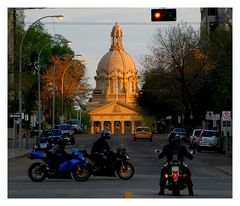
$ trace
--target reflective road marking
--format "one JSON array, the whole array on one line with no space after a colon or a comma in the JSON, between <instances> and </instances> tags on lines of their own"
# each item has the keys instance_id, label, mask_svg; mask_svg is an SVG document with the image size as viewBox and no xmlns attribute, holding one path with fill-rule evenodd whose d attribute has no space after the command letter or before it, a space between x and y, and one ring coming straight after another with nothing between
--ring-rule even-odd
<instances>
[{"instance_id":1,"label":"reflective road marking","mask_svg":"<svg viewBox=\"0 0 240 206\"><path fill-rule=\"evenodd\" d=\"M133 197L131 192L124 192L124 197L127 198L132 198Z\"/></svg>"}]
</instances>

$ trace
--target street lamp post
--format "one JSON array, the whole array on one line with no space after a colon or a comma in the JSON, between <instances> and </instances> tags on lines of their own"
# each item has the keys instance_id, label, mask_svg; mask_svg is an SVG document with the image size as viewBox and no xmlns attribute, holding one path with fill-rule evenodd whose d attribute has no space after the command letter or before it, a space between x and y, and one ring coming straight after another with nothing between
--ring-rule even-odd
<instances>
[{"instance_id":1,"label":"street lamp post","mask_svg":"<svg viewBox=\"0 0 240 206\"><path fill-rule=\"evenodd\" d=\"M40 135L38 135L40 139L41 131L41 126L42 122L41 113L41 104L40 106L41 98L40 83L40 69L41 71L40 62L40 57L42 52L47 46L51 44L52 43L49 43L44 46L42 48L39 53L38 58L37 64L38 64L37 68L38 72L38 127L39 125L38 130L39 130L38 133Z\"/></svg>"},{"instance_id":2,"label":"street lamp post","mask_svg":"<svg viewBox=\"0 0 240 206\"><path fill-rule=\"evenodd\" d=\"M40 83L40 73L41 69L40 64L40 58L43 51L46 47L52 44L52 42L50 42L43 46L39 53L38 58L38 62L37 60L38 66L37 68L38 72L38 112L39 128L39 137L40 139L41 131L41 126L42 122L41 113L41 108L40 104L41 98L41 93L40 88L41 90ZM55 90L56 89L54 88L53 92L53 118L52 116L53 120L53 125L52 127L54 128L55 109ZM71 44L71 41L65 41L67 42L62 41L64 42L59 42L62 43ZM54 79L55 77L55 63L54 65ZM54 87L56 87L55 86L55 82L54 83ZM55 81L55 79L53 80Z\"/></svg>"},{"instance_id":3,"label":"street lamp post","mask_svg":"<svg viewBox=\"0 0 240 206\"><path fill-rule=\"evenodd\" d=\"M61 15L54 15L50 16L45 16L40 18L31 24L26 31L25 31L20 43L19 58L19 113L22 113L22 50L24 38L26 37L27 33L32 26L43 19L52 17L53 18L57 18L61 19L64 17ZM19 148L23 148L22 141L22 118L19 118Z\"/></svg>"},{"instance_id":4,"label":"street lamp post","mask_svg":"<svg viewBox=\"0 0 240 206\"><path fill-rule=\"evenodd\" d=\"M77 60L79 61L74 61L66 67L66 68L63 73L61 80L61 89L62 103L62 110L61 108L62 112L62 122L64 118L63 109L63 92L64 88L63 85L64 81L64 77L66 72L71 66L81 60ZM77 57L82 55L76 55Z\"/></svg>"}]
</instances>

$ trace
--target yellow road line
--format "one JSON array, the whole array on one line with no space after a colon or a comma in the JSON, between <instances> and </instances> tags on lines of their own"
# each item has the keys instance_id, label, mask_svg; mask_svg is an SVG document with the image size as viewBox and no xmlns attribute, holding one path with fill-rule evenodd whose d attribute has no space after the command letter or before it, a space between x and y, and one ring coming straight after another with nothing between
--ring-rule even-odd
<instances>
[{"instance_id":1,"label":"yellow road line","mask_svg":"<svg viewBox=\"0 0 240 206\"><path fill-rule=\"evenodd\" d=\"M124 192L124 197L127 198L133 198L132 193L130 192Z\"/></svg>"}]
</instances>

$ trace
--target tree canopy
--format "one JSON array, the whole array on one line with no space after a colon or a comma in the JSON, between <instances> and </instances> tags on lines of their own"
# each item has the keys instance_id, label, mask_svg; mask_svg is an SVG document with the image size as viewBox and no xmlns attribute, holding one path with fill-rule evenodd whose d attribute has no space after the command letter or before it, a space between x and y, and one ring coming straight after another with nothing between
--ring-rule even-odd
<instances>
[{"instance_id":1,"label":"tree canopy","mask_svg":"<svg viewBox=\"0 0 240 206\"><path fill-rule=\"evenodd\" d=\"M67 43L67 39L61 35L57 34L53 35L49 34L45 29L43 24L39 22L31 26L25 31L17 20L16 25L14 51L15 60L14 65L9 68L9 77L11 77L11 81L9 81L8 93L13 96L9 99L9 111L14 112L18 111L18 95L19 69L20 47L22 41L22 56L21 60L22 64L22 71L21 75L22 81L22 104L23 112L31 114L37 111L38 105L37 97L38 95L38 70L40 70L41 92L41 99L44 104L49 95L46 92L46 84L49 84L50 78L53 73L52 66L55 65L57 74L60 77L60 68L66 68L71 61L69 58L64 61L60 60L60 56L66 55L73 56L74 53ZM68 69L73 71L71 72L67 72L64 79L64 92L72 106L77 96L81 95L84 89L89 90L85 75L85 66L79 62L78 64L73 65ZM46 103L44 109L49 110ZM46 98L43 94L47 94ZM55 82L59 85L58 81Z\"/></svg>"},{"instance_id":2,"label":"tree canopy","mask_svg":"<svg viewBox=\"0 0 240 206\"><path fill-rule=\"evenodd\" d=\"M192 27L184 23L170 27L164 30L162 29L157 30L152 42L149 46L151 54L145 56L140 60L143 67L142 77L143 81L142 91L140 94L138 101L142 108L152 114L158 119L171 115L177 119L177 116L184 116L184 124L188 126L193 123L192 117L194 117L195 124L199 123L207 111L215 111L219 112L225 109L231 110L231 80L232 68L231 61L232 56L231 31L220 27L211 33L211 40L206 41L200 36L199 32L194 31Z\"/></svg>"}]
</instances>

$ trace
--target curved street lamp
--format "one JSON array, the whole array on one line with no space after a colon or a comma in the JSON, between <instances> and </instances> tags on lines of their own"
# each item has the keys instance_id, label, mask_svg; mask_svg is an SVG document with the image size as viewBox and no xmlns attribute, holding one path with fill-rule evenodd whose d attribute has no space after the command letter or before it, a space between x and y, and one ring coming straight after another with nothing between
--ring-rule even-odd
<instances>
[{"instance_id":1,"label":"curved street lamp","mask_svg":"<svg viewBox=\"0 0 240 206\"><path fill-rule=\"evenodd\" d=\"M63 109L63 92L64 88L63 85L64 81L64 77L66 72L70 67L76 63L83 62L81 60L78 60L74 61L67 66L63 73L61 80L61 89L62 103L62 123L64 118ZM78 57L82 56L79 54L77 55L76 55L71 59L74 59L74 57Z\"/></svg>"},{"instance_id":2,"label":"curved street lamp","mask_svg":"<svg viewBox=\"0 0 240 206\"><path fill-rule=\"evenodd\" d=\"M63 15L52 15L48 16L45 16L40 18L31 24L25 32L22 38L20 43L19 58L19 113L22 114L22 49L24 38L26 37L27 33L32 26L43 19L48 18L54 18L63 19ZM22 141L22 118L19 118L19 148L23 148Z\"/></svg>"},{"instance_id":3,"label":"curved street lamp","mask_svg":"<svg viewBox=\"0 0 240 206\"><path fill-rule=\"evenodd\" d=\"M42 47L38 55L37 66L38 64L37 68L38 72L38 112L39 128L39 137L40 139L41 129L42 120L41 115L41 108L40 104L41 98L41 93L40 88L41 90L40 83L40 69L41 71L40 62L40 58L43 51L45 49L50 45L53 43L51 42L49 43L48 43ZM54 122L55 116L54 118L55 110L55 104L54 106L55 102L55 97L54 95L53 102L53 123L52 127L54 128ZM63 42L58 42L58 44L70 44L73 42L69 41L61 41ZM54 68L55 70L55 66L54 64ZM55 95L54 92L53 94ZM55 71L54 72L55 74Z\"/></svg>"}]
</instances>

